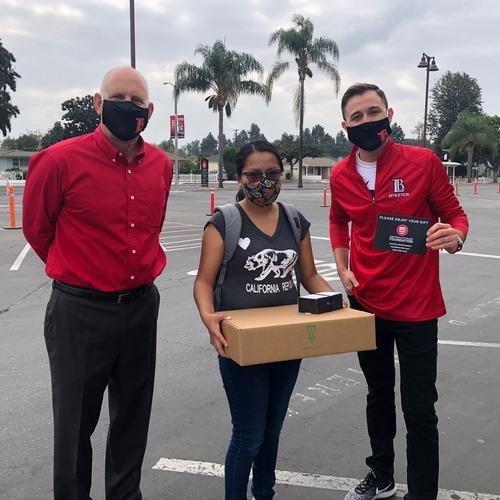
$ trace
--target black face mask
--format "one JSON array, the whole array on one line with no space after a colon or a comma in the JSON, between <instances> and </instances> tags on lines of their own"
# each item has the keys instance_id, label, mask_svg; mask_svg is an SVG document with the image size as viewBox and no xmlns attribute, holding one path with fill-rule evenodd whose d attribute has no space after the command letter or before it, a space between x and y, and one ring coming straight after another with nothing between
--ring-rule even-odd
<instances>
[{"instance_id":1,"label":"black face mask","mask_svg":"<svg viewBox=\"0 0 500 500\"><path fill-rule=\"evenodd\" d=\"M117 139L124 141L128 141L133 139L139 135L146 127L148 122L148 108L141 107L130 101L118 101L104 100L102 111L102 122Z\"/></svg>"},{"instance_id":2,"label":"black face mask","mask_svg":"<svg viewBox=\"0 0 500 500\"><path fill-rule=\"evenodd\" d=\"M350 141L361 149L368 151L372 151L376 149L390 136L392 132L389 120L387 117L381 120L371 122L367 122L357 126L351 127L347 127L347 133Z\"/></svg>"}]
</instances>

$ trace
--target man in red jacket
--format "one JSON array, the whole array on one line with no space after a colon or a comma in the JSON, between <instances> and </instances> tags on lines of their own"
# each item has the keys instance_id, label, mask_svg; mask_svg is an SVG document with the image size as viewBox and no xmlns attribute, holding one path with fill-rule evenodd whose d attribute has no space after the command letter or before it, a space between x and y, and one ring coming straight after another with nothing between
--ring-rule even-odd
<instances>
[{"instance_id":1,"label":"man in red jacket","mask_svg":"<svg viewBox=\"0 0 500 500\"><path fill-rule=\"evenodd\" d=\"M375 313L377 350L359 353L359 361L368 385L367 408L367 423L372 452L366 461L370 470L365 479L345 496L347 500L368 500L391 497L395 494L393 441L396 433L394 344L398 352L401 378L402 406L407 429L407 463L408 499L413 500L435 500L437 495L439 462L437 420L434 404L437 400L436 381L437 347L437 318L446 313L439 281L439 249L454 254L462 248L468 229L468 221L454 194L443 165L436 155L428 149L397 144L390 139L393 113L382 90L371 84L355 84L348 89L342 99L343 127L354 146L350 154L333 167L331 178L332 204L330 214L330 237L340 278L350 299L351 307Z\"/></svg>"},{"instance_id":2,"label":"man in red jacket","mask_svg":"<svg viewBox=\"0 0 500 500\"><path fill-rule=\"evenodd\" d=\"M161 150L144 142L140 136L153 112L145 78L133 68L123 67L109 71L104 77L101 89L94 97L94 105L102 121L93 133L62 141L37 154L31 159L24 197L23 226L26 238L46 266L46 274L53 279L53 290L46 311L44 332L51 370L54 421L54 500L90 500L92 451L90 438L98 422L104 390L108 389L110 421L106 451L106 500L140 500L141 467L146 445L153 391L159 294L153 282L165 267L166 258L159 241L172 177L172 162Z\"/></svg>"}]
</instances>

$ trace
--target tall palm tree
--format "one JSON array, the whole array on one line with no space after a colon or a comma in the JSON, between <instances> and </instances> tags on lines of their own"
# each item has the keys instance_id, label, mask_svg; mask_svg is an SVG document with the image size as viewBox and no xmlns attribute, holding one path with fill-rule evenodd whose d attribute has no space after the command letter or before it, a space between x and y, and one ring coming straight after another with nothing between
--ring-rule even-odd
<instances>
[{"instance_id":1,"label":"tall palm tree","mask_svg":"<svg viewBox=\"0 0 500 500\"><path fill-rule=\"evenodd\" d=\"M218 114L219 122L218 142L219 164L219 187L223 188L223 162L224 142L223 127L224 113L230 117L240 94L267 95L266 86L262 83L248 78L254 72L261 78L263 73L263 66L250 54L227 50L224 41L217 40L213 46L199 45L194 54L203 56L203 64L199 66L186 62L177 65L175 71L175 87L177 94L190 91L208 93L210 94L205 98L209 108Z\"/></svg>"},{"instance_id":2,"label":"tall palm tree","mask_svg":"<svg viewBox=\"0 0 500 500\"><path fill-rule=\"evenodd\" d=\"M442 141L442 146L446 148L450 148L450 155L452 158L459 152L465 150L467 153L467 174L468 182L472 181L472 162L475 149L481 150L490 154L494 157L497 152L497 141L495 129L487 122L486 117L477 113L467 112L462 112Z\"/></svg>"},{"instance_id":3,"label":"tall palm tree","mask_svg":"<svg viewBox=\"0 0 500 500\"><path fill-rule=\"evenodd\" d=\"M269 41L269 45L277 44L277 52L278 60L273 66L267 80L268 93L267 100L271 98L272 87L275 80L279 78L284 72L290 68L290 62L280 60L281 55L285 52L289 53L295 59L299 77L299 84L295 93L293 108L296 119L299 124L299 176L298 187L302 189L303 133L304 111L304 85L306 76L311 78L313 74L310 66L312 62L331 79L334 85L335 95L339 94L340 76L335 64L339 57L339 52L336 42L332 39L324 37L313 38L314 26L311 20L300 15L294 15L292 20L295 25L291 28L278 30L271 34ZM330 55L331 60L327 59Z\"/></svg>"}]
</instances>

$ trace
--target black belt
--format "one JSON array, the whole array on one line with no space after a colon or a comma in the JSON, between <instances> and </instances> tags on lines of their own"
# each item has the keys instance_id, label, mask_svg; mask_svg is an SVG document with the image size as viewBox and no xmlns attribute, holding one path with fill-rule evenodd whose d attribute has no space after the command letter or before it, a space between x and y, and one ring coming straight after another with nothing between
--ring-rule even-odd
<instances>
[{"instance_id":1,"label":"black belt","mask_svg":"<svg viewBox=\"0 0 500 500\"><path fill-rule=\"evenodd\" d=\"M115 303L117 304L133 302L143 295L152 288L153 285L149 284L133 289L117 292L105 292L73 286L54 280L53 283L53 288L69 294L95 301L102 301Z\"/></svg>"}]
</instances>

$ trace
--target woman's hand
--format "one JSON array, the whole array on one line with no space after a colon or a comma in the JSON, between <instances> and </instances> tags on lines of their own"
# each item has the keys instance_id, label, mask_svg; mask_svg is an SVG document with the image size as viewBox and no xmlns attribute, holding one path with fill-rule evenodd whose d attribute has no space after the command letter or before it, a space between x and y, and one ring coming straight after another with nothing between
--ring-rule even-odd
<instances>
[{"instance_id":1,"label":"woman's hand","mask_svg":"<svg viewBox=\"0 0 500 500\"><path fill-rule=\"evenodd\" d=\"M210 342L219 355L226 358L228 357L225 353L224 349L229 345L226 340L221 331L221 325L222 321L231 319L232 318L223 312L215 312L202 315L202 320L208 331L210 335Z\"/></svg>"}]
</instances>

